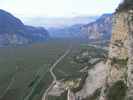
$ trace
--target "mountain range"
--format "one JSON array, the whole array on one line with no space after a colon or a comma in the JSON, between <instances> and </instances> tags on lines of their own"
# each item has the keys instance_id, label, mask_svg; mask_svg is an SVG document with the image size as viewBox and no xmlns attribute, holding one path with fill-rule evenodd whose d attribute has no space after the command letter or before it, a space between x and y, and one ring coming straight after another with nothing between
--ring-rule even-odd
<instances>
[{"instance_id":1,"label":"mountain range","mask_svg":"<svg viewBox=\"0 0 133 100\"><path fill-rule=\"evenodd\" d=\"M48 30L52 38L53 37L58 37L62 38L67 37L68 38L73 37L77 37L78 39L78 37L82 38L83 36L82 32L81 34L81 29L83 25L81 24L75 24L77 25L73 25L69 27L57 28L49 28Z\"/></svg>"},{"instance_id":2,"label":"mountain range","mask_svg":"<svg viewBox=\"0 0 133 100\"><path fill-rule=\"evenodd\" d=\"M25 23L29 25L40 26L42 26L48 29L51 28L61 28L70 27L74 25L81 24L87 24L94 21L99 17L97 16L83 16L69 17L71 18L67 17L69 18L61 17L46 17L40 16L42 17L38 16L40 17L23 17L21 18L24 22Z\"/></svg>"},{"instance_id":3,"label":"mountain range","mask_svg":"<svg viewBox=\"0 0 133 100\"><path fill-rule=\"evenodd\" d=\"M47 26L47 31L45 28L41 27L35 27L36 25L33 27L33 26L26 25L19 19L15 17L11 14L3 10L0 10L0 46L13 45L21 45L30 43L43 41L47 40L50 36L55 38L56 37L64 38L76 37L80 38L84 37L89 39L87 40L95 40L93 41L100 40L109 40L111 36L112 26L112 14L105 14L99 17L98 16L84 17L77 17L65 19L58 19L58 20L53 22L52 24L53 27L49 28ZM38 23L40 22L40 25L47 20L40 19ZM54 27L54 26L53 23L56 23L57 21L57 27ZM50 21L50 17L48 21L52 22L54 19ZM64 24L60 27L58 27L62 24ZM47 24L48 25L50 24L46 23L43 25ZM35 20L34 22L36 22ZM42 23L41 22L42 20ZM61 23L58 23L59 22Z\"/></svg>"},{"instance_id":4,"label":"mountain range","mask_svg":"<svg viewBox=\"0 0 133 100\"><path fill-rule=\"evenodd\" d=\"M11 14L3 10L0 10L0 46L13 45L21 45L34 42L43 41L49 38L49 32L48 34L47 30L42 27L38 27L28 26L24 24L21 20L15 17Z\"/></svg>"},{"instance_id":5,"label":"mountain range","mask_svg":"<svg viewBox=\"0 0 133 100\"><path fill-rule=\"evenodd\" d=\"M88 38L88 40L95 40L93 41L100 40L109 40L111 36L112 26L112 14L103 14L103 15L99 17L93 21L86 24L76 24L68 27L58 28L49 28L48 30L51 36L54 37L71 37Z\"/></svg>"}]
</instances>

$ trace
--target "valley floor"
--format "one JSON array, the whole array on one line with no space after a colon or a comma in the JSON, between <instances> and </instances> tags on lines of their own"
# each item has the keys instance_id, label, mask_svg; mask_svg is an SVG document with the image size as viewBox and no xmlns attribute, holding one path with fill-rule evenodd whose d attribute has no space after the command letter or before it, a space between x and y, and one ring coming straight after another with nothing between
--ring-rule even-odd
<instances>
[{"instance_id":1,"label":"valley floor","mask_svg":"<svg viewBox=\"0 0 133 100\"><path fill-rule=\"evenodd\" d=\"M49 84L51 84L53 80L51 75L49 71L53 63L54 62L69 48L70 44L72 45L72 49L70 53L71 54L66 57L68 58L72 54L74 54L78 52L80 47L80 43L84 43L84 41L76 39L52 39L50 40L49 40L44 43L38 43L27 46L14 47L10 47L0 48L0 96L0 100L34 100L39 99L41 100L42 96L45 91L49 86ZM62 71L57 69L58 70L54 69L54 73L56 73L57 79L62 79L63 76L64 80L66 78L71 77L72 74L69 74L77 71L75 64L73 67L67 69L65 73L64 71L62 74ZM62 67L61 63L57 65L60 69ZM64 64L64 66L67 66L67 65ZM63 67L63 68L64 69L66 67ZM65 76L68 75L70 76Z\"/></svg>"}]
</instances>

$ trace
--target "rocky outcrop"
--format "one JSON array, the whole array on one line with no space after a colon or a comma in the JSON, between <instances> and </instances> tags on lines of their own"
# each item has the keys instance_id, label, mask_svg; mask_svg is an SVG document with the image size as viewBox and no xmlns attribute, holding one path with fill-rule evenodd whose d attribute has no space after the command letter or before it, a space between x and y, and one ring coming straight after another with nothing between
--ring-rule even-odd
<instances>
[{"instance_id":1,"label":"rocky outcrop","mask_svg":"<svg viewBox=\"0 0 133 100\"><path fill-rule=\"evenodd\" d=\"M46 40L49 36L48 32L43 28L37 27L28 26L24 25L22 21L15 17L11 14L3 10L0 10L0 46L15 45L20 45L29 43L37 41L41 41Z\"/></svg>"},{"instance_id":2,"label":"rocky outcrop","mask_svg":"<svg viewBox=\"0 0 133 100\"><path fill-rule=\"evenodd\" d=\"M88 72L88 77L87 77L84 85L82 89L76 93L76 97L80 99L79 100L85 99L86 98L90 98L93 94L96 94L94 93L98 90L101 90L101 87L104 85L106 77L106 69L107 71L106 67L105 62L102 61L98 63L93 67L95 68L90 69ZM97 95L94 95L95 96Z\"/></svg>"}]
</instances>

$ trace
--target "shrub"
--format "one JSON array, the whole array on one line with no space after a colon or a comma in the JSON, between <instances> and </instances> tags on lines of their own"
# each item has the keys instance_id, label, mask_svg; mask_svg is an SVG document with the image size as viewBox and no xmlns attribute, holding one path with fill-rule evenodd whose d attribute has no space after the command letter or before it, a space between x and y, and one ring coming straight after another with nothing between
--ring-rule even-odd
<instances>
[{"instance_id":1,"label":"shrub","mask_svg":"<svg viewBox=\"0 0 133 100\"><path fill-rule=\"evenodd\" d=\"M127 66L128 60L128 58L124 59L112 58L111 61L111 65L117 64L121 67L123 67Z\"/></svg>"},{"instance_id":2,"label":"shrub","mask_svg":"<svg viewBox=\"0 0 133 100\"><path fill-rule=\"evenodd\" d=\"M127 87L123 81L120 80L118 81L111 86L108 91L107 96L107 100L124 100L125 98Z\"/></svg>"}]
</instances>

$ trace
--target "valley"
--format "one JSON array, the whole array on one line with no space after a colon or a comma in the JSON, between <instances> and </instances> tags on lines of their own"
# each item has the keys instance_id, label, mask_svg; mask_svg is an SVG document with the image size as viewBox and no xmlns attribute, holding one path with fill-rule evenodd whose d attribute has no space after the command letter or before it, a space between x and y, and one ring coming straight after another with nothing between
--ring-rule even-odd
<instances>
[{"instance_id":1,"label":"valley","mask_svg":"<svg viewBox=\"0 0 133 100\"><path fill-rule=\"evenodd\" d=\"M1 54L0 61L0 86L0 94L1 94L0 98L3 100L8 100L9 98L17 100L19 99L20 100L22 99L27 100L31 100L30 98L34 99L33 98L32 95L34 95L34 98L42 97L41 96L43 92L49 85L52 81L52 76L51 76L49 71L51 66L56 60L59 57L68 49L70 44L72 44L74 49L75 47L74 45L80 43L81 42L76 42L77 40L76 41L72 39L51 39L44 43L40 43L34 44L27 46L22 46L14 48L15 47L9 47L1 48L0 51L0 56ZM29 99L24 99L24 98L28 98ZM33 91L32 93L30 92ZM36 93L37 91L37 95Z\"/></svg>"},{"instance_id":2,"label":"valley","mask_svg":"<svg viewBox=\"0 0 133 100\"><path fill-rule=\"evenodd\" d=\"M39 0L35 2L32 0L20 0L11 0L8 5L7 0L2 0L0 3L0 69L0 100L133 100L133 0L100 1L96 0L91 1L87 0L79 0L75 2L75 0ZM10 4L12 1L14 5Z\"/></svg>"},{"instance_id":3,"label":"valley","mask_svg":"<svg viewBox=\"0 0 133 100\"><path fill-rule=\"evenodd\" d=\"M49 83L51 81L51 77L48 75L50 74L48 70L52 63L61 55L62 55L69 44L70 43L66 43L65 40L54 40L54 39L42 44L44 43L35 44L28 46L24 46L13 48L12 47L2 48L0 50L1 54L0 61L1 69L0 76L0 91L2 95L1 96L2 100L7 100L8 98L21 99L29 93L32 88L32 87L36 87L35 84L37 84L37 88L39 83L40 85L38 86L42 88L42 86L47 89L47 83ZM6 88L9 87L10 85L10 87L6 93L4 92ZM38 81L40 80L41 82ZM46 81L47 79L47 82ZM4 93L4 96L3 94Z\"/></svg>"},{"instance_id":4,"label":"valley","mask_svg":"<svg viewBox=\"0 0 133 100\"><path fill-rule=\"evenodd\" d=\"M64 84L69 84L69 80L71 82L73 79L76 83L76 80L81 78L84 74L80 70L84 68L86 64L86 62L81 62L78 60L76 61L75 57L80 54L82 54L79 52L84 52L87 50L89 50L87 45L84 44L88 43L84 40L78 39L71 38L73 39L67 38L60 39L62 38L58 39L51 39L47 41L44 43L39 43L28 45L29 46L9 47L1 48L0 51L0 80L0 91L1 97L0 95L0 100L9 100L9 98L12 100L32 100L41 99L46 92L48 88L53 87L49 84L52 84L57 80L62 83L67 82ZM83 57L81 57L81 59L86 59Z\"/></svg>"}]
</instances>

